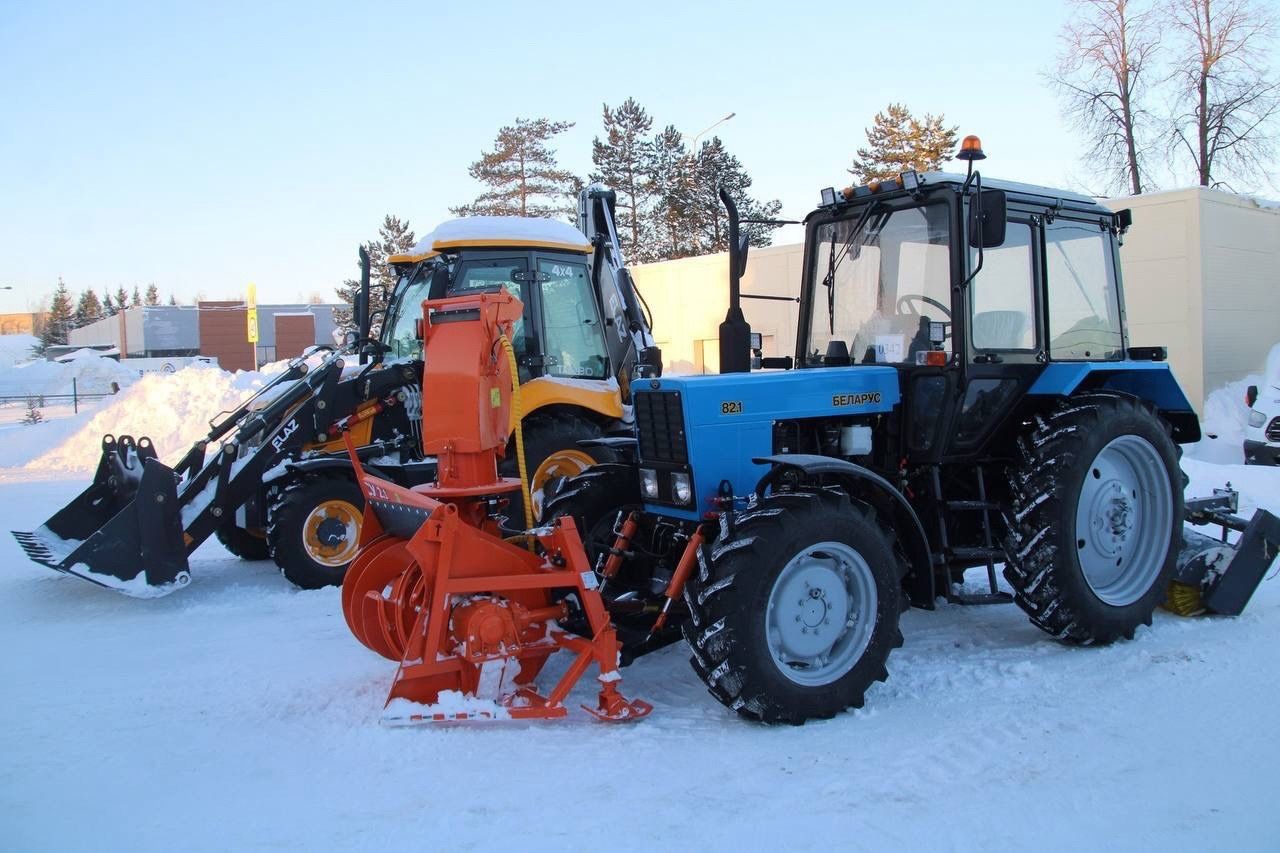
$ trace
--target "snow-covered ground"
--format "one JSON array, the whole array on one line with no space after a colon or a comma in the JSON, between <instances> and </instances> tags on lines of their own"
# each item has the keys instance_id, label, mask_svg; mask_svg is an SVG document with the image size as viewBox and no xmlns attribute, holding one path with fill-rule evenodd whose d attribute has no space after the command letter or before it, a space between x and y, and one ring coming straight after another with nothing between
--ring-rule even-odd
<instances>
[{"instance_id":1,"label":"snow-covered ground","mask_svg":"<svg viewBox=\"0 0 1280 853\"><path fill-rule=\"evenodd\" d=\"M150 602L125 598L33 565L7 536L0 540L0 757L0 846L11 850L444 849L771 849L1086 850L1090 849L1275 850L1280 844L1280 815L1273 804L1280 779L1280 738L1274 734L1280 688L1280 579L1265 581L1242 618L1185 620L1163 613L1133 641L1106 648L1066 648L1043 635L1012 605L905 613L906 645L889 659L890 680L870 690L866 709L797 728L746 724L707 695L676 646L624 669L623 693L653 702L654 714L635 725L605 725L580 714L559 723L386 728L376 722L395 666L360 647L344 627L337 589L305 592L292 588L268 562L238 562L212 541L195 552L190 588ZM86 484L87 476L36 466L0 470L0 500L8 527L34 528ZM1253 506L1280 512L1280 471L1186 459L1193 494L1231 480ZM25 433L24 458L5 456L0 465L19 465L106 423L103 410L34 427L13 427L0 434L5 443ZM593 700L588 683L573 698Z\"/></svg>"}]
</instances>

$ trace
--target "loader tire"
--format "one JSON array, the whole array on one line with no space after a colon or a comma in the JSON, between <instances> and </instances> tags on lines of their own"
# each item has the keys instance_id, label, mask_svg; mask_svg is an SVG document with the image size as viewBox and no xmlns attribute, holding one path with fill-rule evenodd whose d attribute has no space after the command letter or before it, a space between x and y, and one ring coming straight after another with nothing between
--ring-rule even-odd
<instances>
[{"instance_id":1,"label":"loader tire","mask_svg":"<svg viewBox=\"0 0 1280 853\"><path fill-rule=\"evenodd\" d=\"M1096 393L1067 399L1027 423L1016 445L1020 462L1010 471L1012 513L1005 547L1008 557L1004 575L1015 591L1015 600L1037 626L1067 643L1105 645L1121 638L1132 639L1139 624L1150 626L1155 608L1163 601L1181 543L1184 477L1169 427L1149 404L1130 396Z\"/></svg>"},{"instance_id":2,"label":"loader tire","mask_svg":"<svg viewBox=\"0 0 1280 853\"><path fill-rule=\"evenodd\" d=\"M355 482L343 476L309 476L290 483L277 493L268 513L267 539L272 557L286 578L301 589L314 589L341 584L349 564L356 554L364 504L363 496Z\"/></svg>"},{"instance_id":3,"label":"loader tire","mask_svg":"<svg viewBox=\"0 0 1280 853\"><path fill-rule=\"evenodd\" d=\"M705 547L684 594L691 614L683 629L692 654L691 664L715 698L744 717L767 723L801 724L807 720L829 718L846 709L862 707L867 688L887 678L886 660L893 649L903 644L898 622L903 605L902 576L906 564L895 554L890 533L878 523L873 510L837 491L775 493L739 515L733 532Z\"/></svg>"},{"instance_id":4,"label":"loader tire","mask_svg":"<svg viewBox=\"0 0 1280 853\"><path fill-rule=\"evenodd\" d=\"M270 551L265 535L260 532L256 533L232 524L218 528L215 532L216 539L233 555L244 560L254 561L270 559Z\"/></svg>"},{"instance_id":5,"label":"loader tire","mask_svg":"<svg viewBox=\"0 0 1280 853\"><path fill-rule=\"evenodd\" d=\"M578 475L594 464L616 461L617 457L610 449L599 447L584 448L577 445L579 441L601 438L601 427L587 419L570 413L548 414L528 416L523 423L523 438L527 476L534 506L534 521L538 523L544 515L542 498L545 491L561 479ZM523 500L517 493L507 510L509 528L524 530ZM512 435L512 447L499 465L499 475L518 479L520 472Z\"/></svg>"}]
</instances>

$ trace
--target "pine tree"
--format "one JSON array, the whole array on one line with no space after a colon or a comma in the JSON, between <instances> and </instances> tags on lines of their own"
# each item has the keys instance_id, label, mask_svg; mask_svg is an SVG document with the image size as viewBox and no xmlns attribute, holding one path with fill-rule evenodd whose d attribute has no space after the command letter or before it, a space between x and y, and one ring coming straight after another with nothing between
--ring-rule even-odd
<instances>
[{"instance_id":1,"label":"pine tree","mask_svg":"<svg viewBox=\"0 0 1280 853\"><path fill-rule=\"evenodd\" d=\"M53 295L43 331L41 337L41 354L50 346L66 344L68 333L73 326L73 307L70 293L60 276L57 287Z\"/></svg>"},{"instance_id":2,"label":"pine tree","mask_svg":"<svg viewBox=\"0 0 1280 853\"><path fill-rule=\"evenodd\" d=\"M696 253L692 236L686 226L694 206L688 174L690 170L690 160L683 136L673 125L668 125L652 139L647 170L654 202L651 217L650 239L632 260L643 262L683 257Z\"/></svg>"},{"instance_id":3,"label":"pine tree","mask_svg":"<svg viewBox=\"0 0 1280 853\"><path fill-rule=\"evenodd\" d=\"M554 122L544 118L529 120L517 118L515 125L502 127L496 137L493 150L486 152L468 168L471 177L488 187L471 204L450 208L456 216L489 215L509 215L574 219L576 208L576 197L582 182L570 172L558 168L555 152L548 144L554 137L573 126L573 122Z\"/></svg>"},{"instance_id":4,"label":"pine tree","mask_svg":"<svg viewBox=\"0 0 1280 853\"><path fill-rule=\"evenodd\" d=\"M868 146L857 150L857 155L849 172L862 181L892 178L905 171L937 171L955 148L957 125L950 128L944 127L944 116L923 115L923 119L918 119L902 104L890 103L885 111L876 114L872 126L866 130Z\"/></svg>"},{"instance_id":5,"label":"pine tree","mask_svg":"<svg viewBox=\"0 0 1280 853\"><path fill-rule=\"evenodd\" d=\"M634 99L629 98L620 106L612 110L607 103L602 106L605 140L597 136L593 141L593 163L597 170L589 178L594 182L602 182L617 191L617 228L624 253L629 259L638 259L643 255L642 244L648 240L649 201L652 190L652 177L648 167L652 159L653 141L645 137L652 127L653 120Z\"/></svg>"},{"instance_id":6,"label":"pine tree","mask_svg":"<svg viewBox=\"0 0 1280 853\"><path fill-rule=\"evenodd\" d=\"M129 297L124 285L119 285L114 295L114 299L117 313L126 309L129 305Z\"/></svg>"},{"instance_id":7,"label":"pine tree","mask_svg":"<svg viewBox=\"0 0 1280 853\"><path fill-rule=\"evenodd\" d=\"M35 425L45 420L39 407L42 401L38 398L33 396L27 398L27 410L21 422L28 425Z\"/></svg>"},{"instance_id":8,"label":"pine tree","mask_svg":"<svg viewBox=\"0 0 1280 853\"><path fill-rule=\"evenodd\" d=\"M130 307L137 307L142 306L143 302L139 287L135 285L132 292Z\"/></svg>"},{"instance_id":9,"label":"pine tree","mask_svg":"<svg viewBox=\"0 0 1280 853\"><path fill-rule=\"evenodd\" d=\"M79 328L101 319L105 316L102 305L96 293L91 289L87 289L80 294L72 318L73 328Z\"/></svg>"},{"instance_id":10,"label":"pine tree","mask_svg":"<svg viewBox=\"0 0 1280 853\"><path fill-rule=\"evenodd\" d=\"M694 206L690 222L698 236L697 254L726 251L729 247L729 223L720 199L720 187L727 189L738 207L738 214L744 219L773 219L782 208L782 202L775 199L761 203L746 193L751 186L751 177L738 159L727 151L719 136L714 136L702 144L693 168L693 192ZM772 241L772 234L778 226L759 223L747 223L741 227L752 246L768 246Z\"/></svg>"},{"instance_id":11,"label":"pine tree","mask_svg":"<svg viewBox=\"0 0 1280 853\"><path fill-rule=\"evenodd\" d=\"M380 227L378 238L365 245L370 261L370 312L384 311L397 283L397 274L387 260L390 255L410 252L416 242L416 237L407 220L388 214ZM356 278L345 280L336 290L338 298L353 308L336 312L335 321L340 329L347 330L353 327L355 302L360 290L360 280ZM370 333L376 335L380 324L375 323Z\"/></svg>"},{"instance_id":12,"label":"pine tree","mask_svg":"<svg viewBox=\"0 0 1280 853\"><path fill-rule=\"evenodd\" d=\"M104 317L111 317L115 315L118 310L113 300L109 291L104 291L101 301Z\"/></svg>"},{"instance_id":13,"label":"pine tree","mask_svg":"<svg viewBox=\"0 0 1280 853\"><path fill-rule=\"evenodd\" d=\"M157 287L153 281L147 287L143 303L147 306L156 306L160 305L160 300Z\"/></svg>"},{"instance_id":14,"label":"pine tree","mask_svg":"<svg viewBox=\"0 0 1280 853\"><path fill-rule=\"evenodd\" d=\"M168 305L172 306L176 306L179 304L175 297L171 294L169 298Z\"/></svg>"}]
</instances>

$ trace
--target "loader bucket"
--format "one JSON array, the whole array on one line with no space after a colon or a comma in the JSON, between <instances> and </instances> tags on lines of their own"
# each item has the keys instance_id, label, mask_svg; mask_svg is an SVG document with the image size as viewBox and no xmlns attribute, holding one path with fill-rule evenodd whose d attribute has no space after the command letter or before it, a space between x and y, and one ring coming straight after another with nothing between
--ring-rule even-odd
<instances>
[{"instance_id":1,"label":"loader bucket","mask_svg":"<svg viewBox=\"0 0 1280 853\"><path fill-rule=\"evenodd\" d=\"M158 460L150 439L106 435L103 440L103 452L92 484L36 531L12 533L32 561L135 597L158 597L188 584L189 574L174 472Z\"/></svg>"}]
</instances>

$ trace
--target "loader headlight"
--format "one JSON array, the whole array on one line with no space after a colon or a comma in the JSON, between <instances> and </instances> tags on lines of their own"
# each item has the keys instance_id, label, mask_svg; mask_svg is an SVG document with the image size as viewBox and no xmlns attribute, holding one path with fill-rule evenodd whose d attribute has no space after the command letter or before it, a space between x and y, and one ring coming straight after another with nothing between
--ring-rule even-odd
<instances>
[{"instance_id":1,"label":"loader headlight","mask_svg":"<svg viewBox=\"0 0 1280 853\"><path fill-rule=\"evenodd\" d=\"M650 499L657 499L659 494L659 489L656 470L640 468L641 489L644 497Z\"/></svg>"},{"instance_id":2,"label":"loader headlight","mask_svg":"<svg viewBox=\"0 0 1280 853\"><path fill-rule=\"evenodd\" d=\"M1250 410L1248 421L1249 427L1262 427L1266 421L1266 415L1262 412L1255 410Z\"/></svg>"},{"instance_id":3,"label":"loader headlight","mask_svg":"<svg viewBox=\"0 0 1280 853\"><path fill-rule=\"evenodd\" d=\"M673 473L672 478L672 491L674 499L677 503L686 504L690 503L692 499L692 489L690 477L687 473Z\"/></svg>"}]
</instances>

